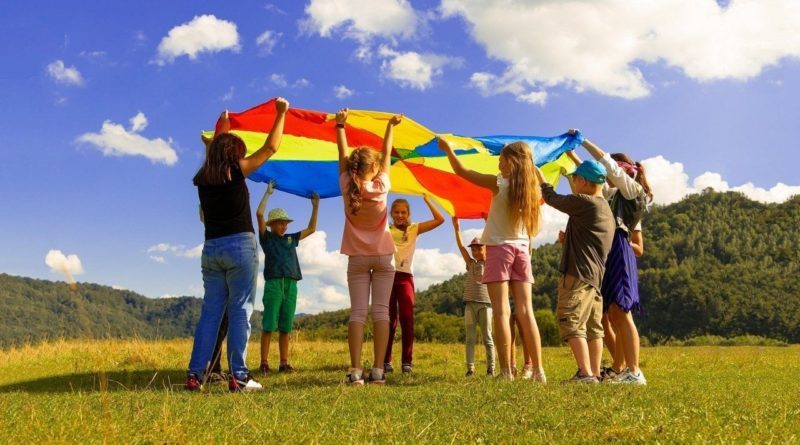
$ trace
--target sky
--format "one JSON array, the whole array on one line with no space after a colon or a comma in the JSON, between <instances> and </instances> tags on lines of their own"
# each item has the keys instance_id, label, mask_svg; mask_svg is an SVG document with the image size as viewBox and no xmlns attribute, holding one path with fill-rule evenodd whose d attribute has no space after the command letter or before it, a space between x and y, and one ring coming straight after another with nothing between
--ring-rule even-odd
<instances>
[{"instance_id":1,"label":"sky","mask_svg":"<svg viewBox=\"0 0 800 445\"><path fill-rule=\"evenodd\" d=\"M657 204L668 204L707 187L739 191L762 202L781 202L800 191L797 121L800 109L800 3L795 0L659 0L507 0L499 1L315 0L272 2L153 1L123 2L33 0L7 3L0 75L0 272L42 279L99 283L156 298L187 295L202 297L200 259L204 230L198 218L198 197L190 181L203 159L200 131L212 128L221 110L241 111L280 95L296 107L331 112L343 107L404 113L436 132L470 135L511 134L553 136L575 127L608 152L622 151L645 163ZM298 312L312 313L348 306L345 278L346 256L339 254L343 219L341 199L331 198L321 202L318 232L300 243L299 255L304 278L299 287ZM434 232L420 236L415 262L416 288L423 289L464 270L449 221ZM268 207L284 207L295 220L289 230L303 230L311 210L310 201L276 191ZM551 243L567 218L545 206L543 229L535 244ZM421 198L411 197L412 219L420 222L431 217ZM266 185L248 182L254 212ZM464 239L480 234L480 221L463 221Z\"/></svg>"}]
</instances>

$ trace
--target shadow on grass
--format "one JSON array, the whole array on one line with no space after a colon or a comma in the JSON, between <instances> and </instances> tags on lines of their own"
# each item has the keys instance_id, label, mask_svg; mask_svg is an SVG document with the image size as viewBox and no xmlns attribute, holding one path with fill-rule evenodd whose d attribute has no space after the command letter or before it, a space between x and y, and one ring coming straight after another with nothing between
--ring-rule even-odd
<instances>
[{"instance_id":1,"label":"shadow on grass","mask_svg":"<svg viewBox=\"0 0 800 445\"><path fill-rule=\"evenodd\" d=\"M0 393L18 392L37 393L46 393L148 391L183 391L187 372L181 369L162 369L158 370L117 371L102 373L81 373L44 377L0 386ZM265 377L254 374L257 380L264 384L267 391L273 390L278 391L305 388L319 388L343 385L345 368L339 366L327 365L305 372L301 371L294 374L275 374ZM389 376L387 384L393 386L409 386L428 385L434 382L444 380L446 376L422 375L418 376ZM227 392L227 386L224 382L219 384L207 384L206 388L212 393Z\"/></svg>"}]
</instances>

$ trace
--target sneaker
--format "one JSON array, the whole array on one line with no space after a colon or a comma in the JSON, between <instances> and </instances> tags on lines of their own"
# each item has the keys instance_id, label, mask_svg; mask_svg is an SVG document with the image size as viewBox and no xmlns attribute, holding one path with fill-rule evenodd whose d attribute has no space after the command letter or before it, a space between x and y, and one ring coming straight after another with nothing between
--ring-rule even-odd
<instances>
[{"instance_id":1,"label":"sneaker","mask_svg":"<svg viewBox=\"0 0 800 445\"><path fill-rule=\"evenodd\" d=\"M496 375L494 367L490 367L488 368L487 369L486 374L491 377L493 377Z\"/></svg>"},{"instance_id":2,"label":"sneaker","mask_svg":"<svg viewBox=\"0 0 800 445\"><path fill-rule=\"evenodd\" d=\"M386 382L385 376L385 372L383 373L378 377L376 377L376 369L373 369L370 373L369 378L367 383L371 384L384 385ZM381 370L377 370L378 373Z\"/></svg>"},{"instance_id":3,"label":"sneaker","mask_svg":"<svg viewBox=\"0 0 800 445\"><path fill-rule=\"evenodd\" d=\"M566 382L570 383L581 384L598 384L599 382L597 378L593 376L589 375L582 375L579 370Z\"/></svg>"},{"instance_id":4,"label":"sneaker","mask_svg":"<svg viewBox=\"0 0 800 445\"><path fill-rule=\"evenodd\" d=\"M266 376L267 375L272 371L268 363L261 362L259 369L262 375Z\"/></svg>"},{"instance_id":5,"label":"sneaker","mask_svg":"<svg viewBox=\"0 0 800 445\"><path fill-rule=\"evenodd\" d=\"M364 378L362 373L358 373L353 368L346 376L346 380L349 385L356 386L361 386L365 384Z\"/></svg>"},{"instance_id":6,"label":"sneaker","mask_svg":"<svg viewBox=\"0 0 800 445\"><path fill-rule=\"evenodd\" d=\"M190 391L199 391L202 389L202 385L196 374L189 374L185 386L185 390Z\"/></svg>"},{"instance_id":7,"label":"sneaker","mask_svg":"<svg viewBox=\"0 0 800 445\"><path fill-rule=\"evenodd\" d=\"M516 365L512 365L510 369L511 369L511 372L512 376L516 377L518 372Z\"/></svg>"},{"instance_id":8,"label":"sneaker","mask_svg":"<svg viewBox=\"0 0 800 445\"><path fill-rule=\"evenodd\" d=\"M395 370L394 369L391 363L384 363L384 374L391 373Z\"/></svg>"},{"instance_id":9,"label":"sneaker","mask_svg":"<svg viewBox=\"0 0 800 445\"><path fill-rule=\"evenodd\" d=\"M292 367L292 365L288 363L283 363L279 365L279 369L278 372L281 373L295 373L296 369Z\"/></svg>"},{"instance_id":10,"label":"sneaker","mask_svg":"<svg viewBox=\"0 0 800 445\"><path fill-rule=\"evenodd\" d=\"M402 373L405 374L410 374L412 371L412 364L408 363L404 363L402 366Z\"/></svg>"},{"instance_id":11,"label":"sneaker","mask_svg":"<svg viewBox=\"0 0 800 445\"><path fill-rule=\"evenodd\" d=\"M221 372L211 372L208 377L208 382L212 384L227 383L228 379L227 375Z\"/></svg>"},{"instance_id":12,"label":"sneaker","mask_svg":"<svg viewBox=\"0 0 800 445\"><path fill-rule=\"evenodd\" d=\"M601 373L599 378L603 381L607 381L611 380L615 378L620 374L622 373L622 371L618 372L611 367L602 367L601 369Z\"/></svg>"},{"instance_id":13,"label":"sneaker","mask_svg":"<svg viewBox=\"0 0 800 445\"><path fill-rule=\"evenodd\" d=\"M533 374L534 374L532 365L530 364L526 364L523 369L522 375L522 379L528 380L533 378Z\"/></svg>"},{"instance_id":14,"label":"sneaker","mask_svg":"<svg viewBox=\"0 0 800 445\"><path fill-rule=\"evenodd\" d=\"M465 375L465 377L472 377L476 374L475 373L474 369L470 368L471 369L468 369Z\"/></svg>"},{"instance_id":15,"label":"sneaker","mask_svg":"<svg viewBox=\"0 0 800 445\"><path fill-rule=\"evenodd\" d=\"M543 369L538 369L540 370L536 370L533 374L533 380L537 382L539 382L545 384L547 383L547 379Z\"/></svg>"},{"instance_id":16,"label":"sneaker","mask_svg":"<svg viewBox=\"0 0 800 445\"><path fill-rule=\"evenodd\" d=\"M625 384L644 385L648 384L641 370L637 373L635 373L626 368L626 370L624 371L611 381L610 379L610 383L617 384Z\"/></svg>"},{"instance_id":17,"label":"sneaker","mask_svg":"<svg viewBox=\"0 0 800 445\"><path fill-rule=\"evenodd\" d=\"M242 378L236 377L236 374L232 375L229 381L229 389L231 392L248 391L246 392L254 391L258 391L263 390L263 386L251 377L249 373Z\"/></svg>"}]
</instances>

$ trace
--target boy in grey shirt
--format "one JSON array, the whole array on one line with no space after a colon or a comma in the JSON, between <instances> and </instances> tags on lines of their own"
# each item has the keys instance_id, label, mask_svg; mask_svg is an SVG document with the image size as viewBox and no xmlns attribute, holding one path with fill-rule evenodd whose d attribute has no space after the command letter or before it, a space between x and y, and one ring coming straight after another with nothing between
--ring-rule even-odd
<instances>
[{"instance_id":1,"label":"boy in grey shirt","mask_svg":"<svg viewBox=\"0 0 800 445\"><path fill-rule=\"evenodd\" d=\"M602 187L606 180L606 168L596 160L586 160L569 177L572 195L559 195L536 168L536 173L541 185L543 199L550 206L569 215L559 270L561 274L558 289L557 317L560 336L569 344L579 369L570 381L578 383L590 383L595 384L599 382L603 343L601 283L607 256L612 244L615 225L614 217L608 204L602 194Z\"/></svg>"}]
</instances>

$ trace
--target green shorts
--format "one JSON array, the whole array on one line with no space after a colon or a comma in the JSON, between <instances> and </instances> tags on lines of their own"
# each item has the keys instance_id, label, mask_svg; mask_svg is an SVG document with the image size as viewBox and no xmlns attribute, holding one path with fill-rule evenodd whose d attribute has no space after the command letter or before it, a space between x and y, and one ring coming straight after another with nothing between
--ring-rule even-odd
<instances>
[{"instance_id":1,"label":"green shorts","mask_svg":"<svg viewBox=\"0 0 800 445\"><path fill-rule=\"evenodd\" d=\"M262 323L262 328L264 332L272 332L279 331L282 333L288 333L292 331L296 306L297 292L297 281L289 278L279 278L266 280L265 279L263 301L264 309Z\"/></svg>"}]
</instances>

